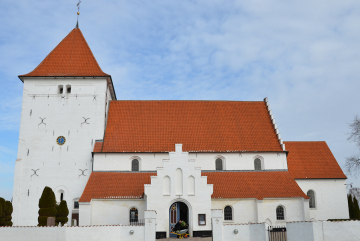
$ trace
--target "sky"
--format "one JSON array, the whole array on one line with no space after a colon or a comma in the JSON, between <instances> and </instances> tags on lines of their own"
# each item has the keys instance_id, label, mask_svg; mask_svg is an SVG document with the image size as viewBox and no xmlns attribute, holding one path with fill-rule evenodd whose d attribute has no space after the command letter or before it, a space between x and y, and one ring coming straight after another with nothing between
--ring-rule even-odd
<instances>
[{"instance_id":1,"label":"sky","mask_svg":"<svg viewBox=\"0 0 360 241\"><path fill-rule=\"evenodd\" d=\"M347 141L350 123L356 115L360 115L360 0L319 0L315 1L303 0L286 1L278 0L269 1L263 0L242 1L232 0L186 0L176 1L154 0L150 1L130 0L81 0L79 26L102 70L112 76L118 100L220 100L261 101L267 96L283 141L326 141L343 170L346 157L360 153L355 143ZM76 25L77 0L32 0L0 0L0 196L11 201L12 195L15 162L17 155L23 85L17 76L32 71L46 56ZM347 182L360 188L360 178L350 176Z\"/></svg>"}]
</instances>

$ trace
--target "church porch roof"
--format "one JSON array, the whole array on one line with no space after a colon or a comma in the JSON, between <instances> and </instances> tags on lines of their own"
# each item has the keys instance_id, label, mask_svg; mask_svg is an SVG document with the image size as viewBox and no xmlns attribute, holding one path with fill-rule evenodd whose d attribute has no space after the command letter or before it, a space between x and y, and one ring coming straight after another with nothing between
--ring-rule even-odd
<instances>
[{"instance_id":1,"label":"church porch roof","mask_svg":"<svg viewBox=\"0 0 360 241\"><path fill-rule=\"evenodd\" d=\"M247 172L231 172L221 171L219 172L202 172L202 176L207 176L207 180L208 184L213 184L214 191L211 198L255 198L259 200L266 198L308 198L287 171L281 171L265 172L261 171ZM92 172L79 202L89 202L93 199L138 199L143 198L144 190L144 184L151 184L150 176L157 176L156 172Z\"/></svg>"}]
</instances>

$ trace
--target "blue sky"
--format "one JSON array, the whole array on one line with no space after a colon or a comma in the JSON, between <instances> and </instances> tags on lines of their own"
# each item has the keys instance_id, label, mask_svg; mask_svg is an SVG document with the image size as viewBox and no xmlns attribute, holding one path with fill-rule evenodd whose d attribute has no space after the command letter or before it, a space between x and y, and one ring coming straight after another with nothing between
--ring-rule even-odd
<instances>
[{"instance_id":1,"label":"blue sky","mask_svg":"<svg viewBox=\"0 0 360 241\"><path fill-rule=\"evenodd\" d=\"M267 96L283 139L290 141L326 141L342 168L346 157L359 152L355 144L347 141L348 125L356 114L360 114L360 2L356 0L333 1L325 0L312 1L306 0L286 1L276 0L272 1L258 0L249 1L197 0L168 1L160 0L147 1L105 0L101 1L83 0L81 4L80 28L103 71L112 75L118 99L162 100L166 99L183 100L243 100L258 101ZM0 180L0 196L11 200L12 194L14 168L17 152L22 96L22 84L17 76L32 71L44 58L76 25L77 0L49 1L1 0L0 5ZM360 188L360 179L351 178L347 180Z\"/></svg>"}]
</instances>

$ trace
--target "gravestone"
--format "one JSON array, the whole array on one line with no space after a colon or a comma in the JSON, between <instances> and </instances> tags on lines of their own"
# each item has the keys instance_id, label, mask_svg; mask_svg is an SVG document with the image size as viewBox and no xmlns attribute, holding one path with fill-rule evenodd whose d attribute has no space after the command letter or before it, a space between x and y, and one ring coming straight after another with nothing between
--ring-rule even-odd
<instances>
[{"instance_id":1,"label":"gravestone","mask_svg":"<svg viewBox=\"0 0 360 241\"><path fill-rule=\"evenodd\" d=\"M55 218L53 217L48 217L47 220L47 226L55 226Z\"/></svg>"}]
</instances>

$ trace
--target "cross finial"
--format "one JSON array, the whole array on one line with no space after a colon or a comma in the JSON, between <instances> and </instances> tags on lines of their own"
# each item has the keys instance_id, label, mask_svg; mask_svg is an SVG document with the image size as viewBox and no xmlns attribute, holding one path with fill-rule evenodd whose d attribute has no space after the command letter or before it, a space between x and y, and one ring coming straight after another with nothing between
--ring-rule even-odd
<instances>
[{"instance_id":1,"label":"cross finial","mask_svg":"<svg viewBox=\"0 0 360 241\"><path fill-rule=\"evenodd\" d=\"M78 9L77 16L77 21L76 28L78 29L79 28L78 21L80 13L80 8L81 0L79 0L79 2L77 4Z\"/></svg>"}]
</instances>

